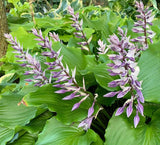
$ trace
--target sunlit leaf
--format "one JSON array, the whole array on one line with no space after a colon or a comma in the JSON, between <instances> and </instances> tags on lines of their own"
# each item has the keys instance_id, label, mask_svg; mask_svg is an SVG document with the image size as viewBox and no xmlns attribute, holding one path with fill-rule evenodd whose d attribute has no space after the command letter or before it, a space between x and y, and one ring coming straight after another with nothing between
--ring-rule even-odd
<instances>
[{"instance_id":1,"label":"sunlit leaf","mask_svg":"<svg viewBox=\"0 0 160 145\"><path fill-rule=\"evenodd\" d=\"M105 139L106 137L105 144L106 145L146 145L158 145L160 141L160 135L159 137L160 129L160 117L159 112L160 114L160 109L153 114L151 121L146 124L143 118L140 122L140 123L137 128L134 128L133 125L133 118L131 119L129 119L125 116L127 115L113 116L109 122L108 127L106 130Z\"/></svg>"},{"instance_id":2,"label":"sunlit leaf","mask_svg":"<svg viewBox=\"0 0 160 145\"><path fill-rule=\"evenodd\" d=\"M99 136L92 130L90 129L86 132L81 129L80 129L70 126L63 125L62 123L58 121L54 118L51 118L47 123L44 129L41 134L40 133L37 143L36 141L36 145L45 145L43 144L50 145L92 145L90 144L98 145L102 145L103 143Z\"/></svg>"}]
</instances>

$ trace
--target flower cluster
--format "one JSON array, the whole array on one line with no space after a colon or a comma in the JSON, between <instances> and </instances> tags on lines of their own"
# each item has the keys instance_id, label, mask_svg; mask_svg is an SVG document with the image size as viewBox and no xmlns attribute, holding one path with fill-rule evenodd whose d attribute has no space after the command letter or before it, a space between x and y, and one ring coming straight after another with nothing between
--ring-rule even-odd
<instances>
[{"instance_id":1,"label":"flower cluster","mask_svg":"<svg viewBox=\"0 0 160 145\"><path fill-rule=\"evenodd\" d=\"M52 41L50 41L48 37L43 38L41 31L38 32L36 29L33 29L33 34L38 37L37 41L41 41L41 43L37 43L44 48L48 48L49 51L45 52L42 53L42 55L53 59L55 61L51 62L46 62L45 64L49 66L48 69L51 70L50 83L53 78L54 82L54 87L60 88L61 89L57 91L54 93L63 94L67 92L70 92L70 94L62 99L65 100L69 100L73 99L77 97L82 97L79 102L73 105L72 110L72 111L79 108L80 104L87 99L90 95L86 90L84 78L83 81L83 86L81 87L78 85L75 77L76 75L76 68L73 70L71 76L70 73L68 65L67 64L65 68L62 62L62 60L63 56L60 56L60 48L59 51L55 52L52 48ZM80 123L79 127L83 127L86 131L90 127L92 120L95 116L94 114L93 116L94 111L94 107L96 100L97 96L95 96L93 100L92 106L88 109L88 117ZM59 36L54 34L54 37L51 38L55 38L56 35L56 42L57 40L59 41L58 37Z\"/></svg>"},{"instance_id":2,"label":"flower cluster","mask_svg":"<svg viewBox=\"0 0 160 145\"><path fill-rule=\"evenodd\" d=\"M96 49L99 51L98 54L106 54L109 48L106 49L106 44L102 43L104 42L99 39L98 42L99 48Z\"/></svg>"},{"instance_id":3,"label":"flower cluster","mask_svg":"<svg viewBox=\"0 0 160 145\"><path fill-rule=\"evenodd\" d=\"M75 29L78 31L74 33L77 38L79 38L83 39L83 42L78 42L77 44L81 45L81 49L83 49L89 51L89 44L92 38L91 36L89 40L87 40L85 33L84 34L82 26L83 24L83 19L81 19L80 23L78 19L79 19L79 13L75 14L74 13L74 9L70 6L68 6L68 11L71 16L72 16L71 20L75 21L74 22L71 26L75 28Z\"/></svg>"},{"instance_id":4,"label":"flower cluster","mask_svg":"<svg viewBox=\"0 0 160 145\"><path fill-rule=\"evenodd\" d=\"M59 35L54 32L53 33L49 32L50 36L55 42L60 41L59 36Z\"/></svg>"},{"instance_id":5,"label":"flower cluster","mask_svg":"<svg viewBox=\"0 0 160 145\"><path fill-rule=\"evenodd\" d=\"M140 119L139 118L138 113L140 113L143 117L143 107L140 103L144 103L144 99L143 95L141 91L141 84L137 79L137 78L139 71L137 64L135 60L136 51L137 49L134 44L133 44L129 41L130 37L127 37L127 32L123 33L125 32L120 28L118 28L120 37L122 38L120 40L116 34L112 35L108 40L110 43L109 48L115 52L115 54L108 55L109 57L113 62L114 63L109 63L108 66L112 68L107 71L109 71L111 76L119 75L120 79L115 80L109 83L108 86L111 87L115 87L120 86L121 90L122 91L112 92L108 93L103 96L106 97L112 97L116 95L117 95L117 98L121 98L125 96L128 92L131 92L131 98L125 102L123 106L118 109L115 115L119 115L123 113L125 108L127 108L126 112L128 117L132 114L134 102L137 101L137 103L135 106L137 110L136 117L135 115L134 122L134 123L135 128L138 124Z\"/></svg>"},{"instance_id":6,"label":"flower cluster","mask_svg":"<svg viewBox=\"0 0 160 145\"><path fill-rule=\"evenodd\" d=\"M35 86L42 86L48 83L49 83L49 81L45 75L45 69L44 72L41 68L41 65L39 61L37 60L36 59L36 58L31 56L28 51L30 50L24 51L22 46L17 42L16 38L14 39L11 34L5 34L5 36L10 44L12 44L12 49L13 47L16 51L12 52L17 54L19 54L14 56L21 59L16 61L19 62L24 62L20 65L23 67L27 67L33 69L28 71L27 71L23 74L28 75L33 75L33 79L26 79L26 81L30 82L34 82L35 84Z\"/></svg>"},{"instance_id":7,"label":"flower cluster","mask_svg":"<svg viewBox=\"0 0 160 145\"><path fill-rule=\"evenodd\" d=\"M154 37L155 33L151 30L149 30L149 24L151 27L152 23L153 18L154 20L154 15L152 15L152 11L151 9L150 11L148 6L145 10L143 3L141 1L139 2L136 1L136 5L134 5L138 8L137 11L139 14L140 15L136 15L137 19L139 19L138 21L134 23L134 28L131 30L136 33L140 33L143 35L141 36L140 36L131 40L131 41L135 42L139 42L141 43L143 47L142 46L142 50L144 50L148 48L148 44L147 39L149 39L152 44L153 42L152 38Z\"/></svg>"}]
</instances>

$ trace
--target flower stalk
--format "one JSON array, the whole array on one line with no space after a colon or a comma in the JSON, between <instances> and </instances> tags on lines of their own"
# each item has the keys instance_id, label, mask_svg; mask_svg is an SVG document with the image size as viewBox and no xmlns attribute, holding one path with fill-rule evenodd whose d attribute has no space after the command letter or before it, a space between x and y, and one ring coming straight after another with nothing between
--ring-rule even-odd
<instances>
[{"instance_id":1,"label":"flower stalk","mask_svg":"<svg viewBox=\"0 0 160 145\"><path fill-rule=\"evenodd\" d=\"M88 110L88 114L87 118L80 123L79 127L84 127L82 128L86 129L90 128L93 118L94 118L98 115L93 115L95 111L94 108L96 101L97 96L98 98L98 94L93 97L90 93L86 91L85 82L84 78L83 81L83 85L81 88L78 84L75 77L76 75L76 68L73 70L72 71L71 76L70 73L69 68L67 64L65 68L62 62L62 60L63 56L60 56L60 53L61 49L59 49L56 53L52 48L52 41L50 41L48 37L43 38L41 31L38 32L36 29L33 29L33 34L38 37L37 41L41 41L41 43L37 43L44 48L48 48L49 51L41 53L43 54L42 55L53 59L56 61L52 62L47 62L44 64L48 65L48 69L52 71L51 72L50 80L54 79L54 87L60 88L61 89L55 92L56 93L63 94L67 92L71 92L70 93L69 95L64 97L63 100L69 100L73 99L77 97L82 97L82 99L78 102L73 105L72 110L73 111L79 108L80 104L84 101L89 97L93 102L91 106ZM102 110L102 107L99 108L101 108L97 113L101 110ZM59 38L58 35L55 37Z\"/></svg>"},{"instance_id":2,"label":"flower stalk","mask_svg":"<svg viewBox=\"0 0 160 145\"><path fill-rule=\"evenodd\" d=\"M24 75L33 75L33 79L26 79L26 81L30 82L34 82L35 84L35 86L40 86L40 87L44 85L49 83L49 81L47 77L45 76L45 72L46 70L43 71L41 68L41 65L39 61L34 57L33 57L29 54L29 50L25 51L23 50L23 46L19 46L21 45L18 43L16 38L14 39L11 34L5 34L5 38L6 37L8 42L13 46L11 47L17 51L12 52L17 54L19 54L14 56L18 58L21 59L16 61L18 62L22 62L21 66L23 67L27 67L31 69L32 70L26 71L25 71Z\"/></svg>"},{"instance_id":3,"label":"flower stalk","mask_svg":"<svg viewBox=\"0 0 160 145\"><path fill-rule=\"evenodd\" d=\"M136 1L137 12L139 13L136 17L138 21L136 22L134 22L134 28L131 30L136 33L142 34L142 35L138 37L131 40L133 42L140 42L142 46L141 50L146 50L148 47L148 40L147 42L148 38L152 44L153 42L152 38L153 38L155 34L152 30L149 30L149 26L150 26L154 25L152 23L153 18L154 20L154 15L152 15L152 10L149 10L149 7L146 8L145 9L143 4L142 1L138 2Z\"/></svg>"},{"instance_id":4,"label":"flower stalk","mask_svg":"<svg viewBox=\"0 0 160 145\"><path fill-rule=\"evenodd\" d=\"M92 38L91 36L89 40L87 40L86 35L83 30L83 26L82 28L83 23L83 19L82 18L80 22L78 19L79 19L79 13L75 14L74 13L74 9L70 6L68 6L68 10L69 14L73 17L71 18L69 18L75 22L71 25L71 26L75 28L75 29L78 31L74 33L75 35L75 37L80 38L84 41L76 43L79 45L81 45L81 49L83 50L87 50L89 53L90 51L89 47L90 49L89 44L90 43Z\"/></svg>"},{"instance_id":5,"label":"flower stalk","mask_svg":"<svg viewBox=\"0 0 160 145\"><path fill-rule=\"evenodd\" d=\"M113 35L107 40L111 43L108 47L116 53L114 54L109 55L108 54L109 58L114 62L107 65L112 68L107 71L109 71L111 76L114 76L119 75L120 79L115 80L109 83L108 86L111 87L115 87L119 86L122 90L114 92L110 92L104 95L104 97L114 97L116 94L118 99L123 97L130 92L131 94L131 98L126 101L122 107L118 108L118 109L115 115L117 116L123 113L125 108L127 108L126 113L129 118L132 113L135 100L137 101L136 109L143 117L143 107L140 103L144 103L144 99L143 95L141 91L142 90L141 86L141 82L139 82L137 77L139 72L139 68L137 65L135 58L137 51L136 52L137 49L134 44L133 45L130 41L130 37L127 37L127 31L125 32L120 28L118 28L119 34L122 38L120 40L117 35ZM139 120L136 118L134 122L135 128L138 124Z\"/></svg>"}]
</instances>

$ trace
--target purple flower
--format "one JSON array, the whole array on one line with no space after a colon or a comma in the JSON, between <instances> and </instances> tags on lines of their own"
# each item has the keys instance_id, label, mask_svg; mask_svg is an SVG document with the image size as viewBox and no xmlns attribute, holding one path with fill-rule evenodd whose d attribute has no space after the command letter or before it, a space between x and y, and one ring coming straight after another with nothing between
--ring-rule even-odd
<instances>
[{"instance_id":1,"label":"purple flower","mask_svg":"<svg viewBox=\"0 0 160 145\"><path fill-rule=\"evenodd\" d=\"M45 69L44 72L41 68L41 65L39 61L34 57L33 57L29 54L29 50L25 51L24 51L22 46L17 42L16 38L14 39L11 34L5 34L5 38L6 37L8 41L16 51L13 53L17 53L18 55L14 56L21 59L17 61L19 62L23 62L23 64L19 64L23 67L27 67L31 69L31 70L25 72L24 75L33 75L33 79L26 79L26 81L30 82L34 82L35 84L35 86L42 86L48 83L49 83L49 81L45 75Z\"/></svg>"},{"instance_id":2,"label":"purple flower","mask_svg":"<svg viewBox=\"0 0 160 145\"><path fill-rule=\"evenodd\" d=\"M140 89L135 90L137 91L137 95L139 96L139 100L143 103L144 103L144 98L142 93Z\"/></svg>"},{"instance_id":3,"label":"purple flower","mask_svg":"<svg viewBox=\"0 0 160 145\"><path fill-rule=\"evenodd\" d=\"M54 92L56 93L63 94L67 92L69 92L71 93L62 99L65 100L69 100L73 99L77 97L82 97L82 99L78 102L73 105L72 110L73 111L79 108L81 103L87 99L90 96L88 92L86 92L85 83L84 78L83 81L83 87L81 87L78 85L75 76L76 78L76 67L70 72L68 65L64 66L62 62L63 56L60 56L60 53L61 49L59 49L56 53L52 48L52 44L48 37L46 37L44 38L41 33L41 30L38 34L38 31L34 29L33 32L38 38L38 41L42 41L41 42L39 45L43 47L48 49L48 51L42 53L42 55L50 58L54 58L53 60L55 61L51 62L47 62L44 64L48 65L48 70L52 71L51 72L50 81L50 83L53 77L54 81L54 87L60 88L61 89ZM88 117L90 117L94 112L94 107L96 100L95 98L94 101L91 107L89 108L88 113ZM53 34L55 36L51 36L53 39L57 39L54 41L59 41L58 36L59 35ZM71 13L73 13L73 11L74 10L70 9ZM74 16L78 18L78 15ZM87 128L91 126L89 124Z\"/></svg>"},{"instance_id":4,"label":"purple flower","mask_svg":"<svg viewBox=\"0 0 160 145\"><path fill-rule=\"evenodd\" d=\"M125 96L126 94L130 92L131 94L131 98L126 101L122 107L118 108L115 115L117 116L123 113L125 108L127 107L126 111L127 115L127 117L131 116L131 115L133 111L133 101L137 101L138 105L135 103L136 108L138 112L140 112L142 116L143 114L143 106L139 102L144 103L144 99L143 95L141 91L141 84L137 79L139 78L137 78L139 71L136 61L137 50L136 46L132 43L130 41L130 37L127 37L127 30L124 34L124 31L120 28L118 28L119 34L121 36L120 38L116 35L115 34L111 36L108 40L110 43L109 48L115 52L116 53L108 55L110 60L114 61L108 65L112 69L108 69L108 70L112 76L118 75L121 78L108 83L109 88L110 87L115 87L119 86L122 90L123 91L112 92L105 94L104 97L112 97L116 95L117 95L117 98L121 98ZM135 32L143 30L142 28L135 28L134 30ZM139 122L138 120L137 123Z\"/></svg>"},{"instance_id":5,"label":"purple flower","mask_svg":"<svg viewBox=\"0 0 160 145\"><path fill-rule=\"evenodd\" d=\"M117 116L121 115L124 111L125 106L121 107L120 106L116 112L115 116Z\"/></svg>"},{"instance_id":6,"label":"purple flower","mask_svg":"<svg viewBox=\"0 0 160 145\"><path fill-rule=\"evenodd\" d=\"M139 115L138 117L138 112L137 110L136 116L134 118L134 127L136 128L140 120Z\"/></svg>"},{"instance_id":7,"label":"purple flower","mask_svg":"<svg viewBox=\"0 0 160 145\"><path fill-rule=\"evenodd\" d=\"M50 36L55 42L60 41L58 34L57 35L54 31L53 33L50 32L49 34Z\"/></svg>"},{"instance_id":8,"label":"purple flower","mask_svg":"<svg viewBox=\"0 0 160 145\"><path fill-rule=\"evenodd\" d=\"M88 130L90 128L92 121L94 117L95 116L91 116L87 118L80 123L78 127L82 127L84 130Z\"/></svg>"},{"instance_id":9,"label":"purple flower","mask_svg":"<svg viewBox=\"0 0 160 145\"><path fill-rule=\"evenodd\" d=\"M121 98L127 94L131 89L131 87L126 87L123 89L124 90L120 92L117 96L117 98Z\"/></svg>"},{"instance_id":10,"label":"purple flower","mask_svg":"<svg viewBox=\"0 0 160 145\"><path fill-rule=\"evenodd\" d=\"M132 114L133 110L133 104L132 100L129 104L128 108L127 106L127 112L126 110L127 116L128 117Z\"/></svg>"},{"instance_id":11,"label":"purple flower","mask_svg":"<svg viewBox=\"0 0 160 145\"><path fill-rule=\"evenodd\" d=\"M94 109L95 101L97 100L95 100L92 105L88 110L88 118L92 116L91 115L94 113Z\"/></svg>"},{"instance_id":12,"label":"purple flower","mask_svg":"<svg viewBox=\"0 0 160 145\"><path fill-rule=\"evenodd\" d=\"M68 6L68 10L69 14L73 17L71 18L69 18L75 22L71 25L71 26L75 28L75 29L78 31L74 33L75 35L75 37L83 39L82 40L82 42L78 42L77 44L82 46L80 47L85 50L90 51L89 48L89 44L91 41L92 37L89 38L89 40L87 40L86 35L83 31L82 24L83 26L83 22L82 18L80 22L78 19L79 19L79 13L75 14L74 13L74 9L70 6Z\"/></svg>"},{"instance_id":13,"label":"purple flower","mask_svg":"<svg viewBox=\"0 0 160 145\"><path fill-rule=\"evenodd\" d=\"M81 103L82 102L79 102L73 105L75 106L72 107L72 111L78 108L79 108L79 107Z\"/></svg>"},{"instance_id":14,"label":"purple flower","mask_svg":"<svg viewBox=\"0 0 160 145\"><path fill-rule=\"evenodd\" d=\"M103 97L113 97L121 91L116 91L118 92L110 92L104 95Z\"/></svg>"},{"instance_id":15,"label":"purple flower","mask_svg":"<svg viewBox=\"0 0 160 145\"><path fill-rule=\"evenodd\" d=\"M140 112L142 116L144 116L143 113L144 108L143 107L139 100L140 99L137 99L138 105L137 103L137 108L138 112Z\"/></svg>"},{"instance_id":16,"label":"purple flower","mask_svg":"<svg viewBox=\"0 0 160 145\"><path fill-rule=\"evenodd\" d=\"M153 43L152 38L154 37L155 33L153 31L149 30L147 29L149 29L149 25L152 25L152 21L154 18L154 16L152 16L152 10L149 10L148 6L145 10L143 3L141 2L143 1L138 2L136 1L137 12L140 14L136 15L136 16L138 20L138 21L134 23L134 28L131 30L136 33L141 33L144 35L133 39L131 40L134 42L139 42L141 43L143 47L142 50L144 50L148 48L148 44L147 39L149 39L151 43Z\"/></svg>"},{"instance_id":17,"label":"purple flower","mask_svg":"<svg viewBox=\"0 0 160 145\"><path fill-rule=\"evenodd\" d=\"M104 42L99 39L98 42L99 48L96 49L99 51L98 54L106 54L108 50L108 47L106 50L106 44L102 43Z\"/></svg>"}]
</instances>

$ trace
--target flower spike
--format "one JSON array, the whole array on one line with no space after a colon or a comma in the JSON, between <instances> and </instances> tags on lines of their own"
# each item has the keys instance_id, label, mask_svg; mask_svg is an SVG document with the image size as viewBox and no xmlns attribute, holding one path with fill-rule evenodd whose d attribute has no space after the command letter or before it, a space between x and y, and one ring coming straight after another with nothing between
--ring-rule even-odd
<instances>
[{"instance_id":1,"label":"flower spike","mask_svg":"<svg viewBox=\"0 0 160 145\"><path fill-rule=\"evenodd\" d=\"M88 40L87 41L86 35L83 31L83 26L82 28L83 23L83 19L82 18L79 22L78 18L79 20L79 13L75 14L74 13L74 9L70 6L68 6L68 11L71 16L72 16L71 20L75 21L74 22L71 26L75 28L75 29L78 31L74 33L75 37L80 38L84 41L76 43L79 45L81 45L81 49L84 50L90 51L89 48L89 44L92 38L92 37Z\"/></svg>"},{"instance_id":2,"label":"flower spike","mask_svg":"<svg viewBox=\"0 0 160 145\"><path fill-rule=\"evenodd\" d=\"M117 95L117 98L121 98L123 97L130 92L131 92L131 99L127 100L122 107L118 108L118 109L115 115L117 116L123 113L125 108L127 108L126 112L128 117L132 114L133 110L133 101L136 100L137 100L138 105L136 105L137 107L136 106L137 111L143 115L143 106L139 102L144 103L144 99L143 95L141 91L141 84L137 79L137 78L139 71L137 64L135 60L137 60L135 58L137 53L137 49L134 44L133 44L129 41L130 37L127 37L127 32L123 33L125 32L120 28L118 28L119 34L121 36L121 40L117 35L113 35L108 39L110 43L109 48L115 52L115 54L111 54L110 53L109 58L114 62L107 65L111 67L112 68L108 70L110 73L110 75L119 75L120 79L115 80L109 83L108 84L109 87L116 87L118 86L123 90L115 92L110 92L104 95L104 97L113 97ZM136 120L135 127L138 125L138 118L136 115L135 120Z\"/></svg>"},{"instance_id":3,"label":"flower spike","mask_svg":"<svg viewBox=\"0 0 160 145\"><path fill-rule=\"evenodd\" d=\"M144 50L148 48L148 40L147 42L148 38L152 44L153 42L152 38L154 37L155 33L151 30L149 30L149 26L152 26L152 20L154 19L154 15L152 15L152 10L149 10L149 7L145 8L144 7L144 3L143 5L142 1L138 2L136 1L137 12L140 14L136 15L137 20L138 21L134 23L134 28L131 30L136 33L140 33L144 35L142 36L140 36L131 40L133 42L139 42L143 45L142 46L141 50Z\"/></svg>"},{"instance_id":4,"label":"flower spike","mask_svg":"<svg viewBox=\"0 0 160 145\"><path fill-rule=\"evenodd\" d=\"M18 43L16 38L14 39L11 34L5 34L5 36L12 46L16 51L13 53L17 53L19 55L14 56L21 59L16 61L21 62L23 63L21 64L19 64L23 67L27 67L31 69L31 70L25 72L24 75L33 75L33 79L26 79L26 81L30 82L34 82L35 84L35 86L40 86L40 87L48 83L49 83L49 81L47 77L45 75L45 69L44 72L41 68L41 65L39 61L34 57L33 57L29 54L29 50L25 51L24 52L22 45L21 47L19 43Z\"/></svg>"}]
</instances>

